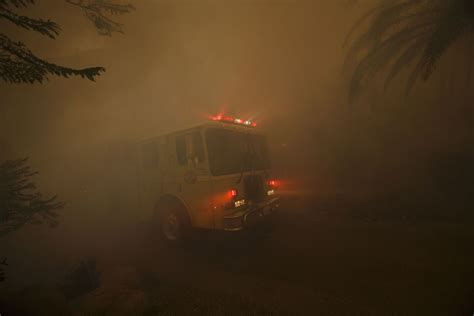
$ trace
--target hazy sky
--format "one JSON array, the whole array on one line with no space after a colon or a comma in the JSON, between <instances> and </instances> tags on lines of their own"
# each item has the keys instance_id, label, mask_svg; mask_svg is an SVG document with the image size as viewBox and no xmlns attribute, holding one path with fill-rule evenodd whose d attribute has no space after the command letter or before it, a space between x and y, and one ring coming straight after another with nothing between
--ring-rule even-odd
<instances>
[{"instance_id":1,"label":"hazy sky","mask_svg":"<svg viewBox=\"0 0 474 316\"><path fill-rule=\"evenodd\" d=\"M116 128L137 127L139 134L176 127L189 124L223 108L237 115L254 117L259 120L267 121L270 114L289 115L288 106L295 114L309 104L328 102L341 77L340 67L343 56L342 41L351 23L345 16L357 18L358 7L345 7L338 1L135 1L136 11L118 19L125 24L125 35L117 34L110 38L99 36L78 10L59 1L45 1L32 10L25 10L29 15L55 19L64 29L55 41L21 30L9 30L11 34L23 40L34 52L55 62L78 67L104 65L108 71L94 83L76 79L67 80L54 78L46 84L33 86L1 86L2 91L8 90L6 98L7 112L12 115L22 108L23 120L40 120L27 125L42 131L33 133L38 137L48 130L54 134L71 134L71 137L92 136L96 133L114 134Z\"/></svg>"},{"instance_id":2,"label":"hazy sky","mask_svg":"<svg viewBox=\"0 0 474 316\"><path fill-rule=\"evenodd\" d=\"M201 121L209 115L223 110L232 115L256 119L265 129L270 129L269 138L274 143L300 143L302 150L315 151L314 142L338 132L341 121L332 114L347 103L344 76L341 69L345 53L343 42L352 24L369 7L363 3L348 6L342 1L287 0L283 1L235 0L191 1L135 1L136 12L116 18L124 24L125 34L116 34L112 37L100 37L78 9L57 0L43 2L23 13L53 19L63 27L59 38L53 41L33 33L7 26L6 33L24 41L35 53L53 62L75 67L106 66L107 72L94 83L76 78L68 79L54 78L42 85L1 85L3 118L2 137L10 156L31 156L33 165L44 169L45 164L62 174L57 162L71 160L91 152L103 152L108 143L152 137L162 132L185 127ZM51 176L49 168L45 173Z\"/></svg>"},{"instance_id":3,"label":"hazy sky","mask_svg":"<svg viewBox=\"0 0 474 316\"><path fill-rule=\"evenodd\" d=\"M371 193L396 185L418 187L431 184L431 178L420 176L426 183L414 182L413 173L430 174L431 166L444 157L439 153L463 151L473 132L464 108L458 107L473 99L454 89L454 64L458 63L458 70L464 70L461 58L444 58L429 85L417 85L416 94L407 99L402 96L403 75L386 95L373 83L366 91L366 97L356 106L347 103L347 75L342 70L346 49L342 45L352 25L375 1L368 0L346 5L347 1L294 0L290 1L224 0L202 1L195 0L135 1L136 12L116 18L124 24L125 34L101 37L77 9L57 0L40 1L24 14L54 19L62 26L61 36L54 41L6 24L0 25L7 34L26 43L33 51L53 62L73 67L104 66L108 69L95 83L77 78L54 78L41 85L0 85L0 156L11 158L29 156L32 167L41 172L37 179L46 193L59 193L66 201L75 199L66 193L102 185L111 161L117 157L110 152L121 143L129 143L195 124L223 110L232 115L256 120L268 136L275 168L285 176L297 178L308 177L316 192L365 191ZM106 188L88 191L105 192Z\"/></svg>"}]
</instances>

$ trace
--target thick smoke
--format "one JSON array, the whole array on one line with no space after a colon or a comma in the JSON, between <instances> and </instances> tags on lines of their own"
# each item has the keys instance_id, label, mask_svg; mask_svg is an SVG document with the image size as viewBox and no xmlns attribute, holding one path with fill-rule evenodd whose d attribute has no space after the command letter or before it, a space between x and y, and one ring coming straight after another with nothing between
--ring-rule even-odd
<instances>
[{"instance_id":1,"label":"thick smoke","mask_svg":"<svg viewBox=\"0 0 474 316\"><path fill-rule=\"evenodd\" d=\"M451 167L461 176L453 161L467 161L469 156L462 150L472 133L462 111L455 105L466 96L439 96L439 85L443 84L443 71L452 67L442 65L433 80L408 100L403 97L402 89L396 85L385 94L375 82L358 104L347 104L347 74L341 69L345 56L344 40L351 26L373 2L347 6L344 1L217 1L142 1L136 3L136 12L123 18L126 33L108 38L100 37L76 9L51 1L38 4L30 13L57 20L63 30L58 40L53 41L11 28L7 28L37 52L54 62L77 67L104 65L108 71L94 83L75 78L67 80L55 78L43 85L27 86L1 86L0 158L12 158L30 156L32 166L40 172L37 180L44 192L59 195L68 205L61 213L62 221L53 241L44 231L31 233L45 239L44 249L51 245L59 249L72 249L68 255L91 252L99 253L111 245L124 241L127 224L135 225L133 200L135 180L129 150L135 142L167 131L181 129L205 120L209 115L223 111L233 115L256 120L268 136L275 173L286 180L293 194L344 195L362 197L395 196L421 188L437 190L454 178L448 174ZM14 251L13 241L3 249ZM125 190L129 195L119 195L119 190ZM444 120L448 114L453 120ZM60 239L69 241L67 246Z\"/></svg>"}]
</instances>

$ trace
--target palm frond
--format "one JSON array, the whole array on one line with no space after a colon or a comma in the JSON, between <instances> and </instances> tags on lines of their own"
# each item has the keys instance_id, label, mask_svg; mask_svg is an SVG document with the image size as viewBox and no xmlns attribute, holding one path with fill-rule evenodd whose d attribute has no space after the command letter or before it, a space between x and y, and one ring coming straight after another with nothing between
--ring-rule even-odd
<instances>
[{"instance_id":1,"label":"palm frond","mask_svg":"<svg viewBox=\"0 0 474 316\"><path fill-rule=\"evenodd\" d=\"M386 66L388 60L391 60L403 53L403 52L410 43L416 40L419 40L425 36L430 30L432 23L428 22L424 22L412 26L412 28L407 29L403 29L378 44L376 49L374 49L360 60L352 76L350 90L350 98L355 99L360 89L362 82L370 80L375 74Z\"/></svg>"},{"instance_id":2,"label":"palm frond","mask_svg":"<svg viewBox=\"0 0 474 316\"><path fill-rule=\"evenodd\" d=\"M453 43L463 35L469 31L473 32L474 21L474 17L466 16L466 12L464 11L462 6L454 6L446 9L448 14L443 15L438 21L436 29L434 30L430 39L425 48L424 54L422 71L423 71L422 77L425 81L430 76L434 69L436 64L441 57Z\"/></svg>"},{"instance_id":3,"label":"palm frond","mask_svg":"<svg viewBox=\"0 0 474 316\"><path fill-rule=\"evenodd\" d=\"M385 80L384 85L384 90L387 90L392 80L406 67L412 63L415 58L421 54L420 51L425 46L426 38L425 36L421 36L420 38L416 39L414 43L413 43L408 47L405 50L395 61L390 68L390 71Z\"/></svg>"},{"instance_id":4,"label":"palm frond","mask_svg":"<svg viewBox=\"0 0 474 316\"><path fill-rule=\"evenodd\" d=\"M350 42L353 36L367 20L373 16L382 9L383 9L383 5L380 5L375 7L367 12L360 18L359 18L351 28L344 41L343 46L344 48Z\"/></svg>"},{"instance_id":5,"label":"palm frond","mask_svg":"<svg viewBox=\"0 0 474 316\"><path fill-rule=\"evenodd\" d=\"M354 41L349 49L343 68L344 69L348 69L354 60L358 60L363 52L368 55L370 51L375 51L380 42L388 37L392 36L394 32L397 32L404 27L399 27L401 23L409 24L413 23L413 31L416 27L416 25L423 21L428 21L438 12L435 10L431 10L427 12L412 12L413 7L427 0L415 0L411 2L393 3L385 3L376 7L376 10L370 10L373 21L368 29L364 32ZM400 14L404 9L408 10L404 14Z\"/></svg>"},{"instance_id":6,"label":"palm frond","mask_svg":"<svg viewBox=\"0 0 474 316\"><path fill-rule=\"evenodd\" d=\"M423 0L406 0L399 3L395 2L388 4L384 4L382 9L374 18L370 28L369 32L375 41L378 42L393 28L397 26L404 18L409 17L417 18L420 14L415 12L408 15L403 14L405 13L412 12Z\"/></svg>"},{"instance_id":7,"label":"palm frond","mask_svg":"<svg viewBox=\"0 0 474 316\"><path fill-rule=\"evenodd\" d=\"M349 94L351 101L355 98L363 86L361 82L366 81L390 65L388 74L385 80L385 89L391 83L395 76L399 74L401 69L416 62L411 74L408 79L406 90L408 94L418 79L426 80L430 77L436 65L440 59L452 45L466 34L474 32L474 5L472 0L391 0L377 7L364 16L362 20L370 20L368 28L355 39L348 51L344 67L346 70L350 64L356 64L352 77ZM363 22L357 21L355 25L359 29Z\"/></svg>"}]
</instances>

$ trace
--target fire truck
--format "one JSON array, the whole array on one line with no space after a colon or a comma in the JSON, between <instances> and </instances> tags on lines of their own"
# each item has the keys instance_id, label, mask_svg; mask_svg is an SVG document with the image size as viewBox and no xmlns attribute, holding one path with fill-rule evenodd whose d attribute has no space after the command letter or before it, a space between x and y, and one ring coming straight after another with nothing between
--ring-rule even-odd
<instances>
[{"instance_id":1,"label":"fire truck","mask_svg":"<svg viewBox=\"0 0 474 316\"><path fill-rule=\"evenodd\" d=\"M269 155L265 137L259 130L255 122L222 115L217 115L202 124L149 139L139 143L139 191L141 206L146 210L151 211L160 237L171 243L176 243L186 239L191 228L198 228L229 231L241 231L265 220L279 208L278 181L271 176Z\"/></svg>"}]
</instances>

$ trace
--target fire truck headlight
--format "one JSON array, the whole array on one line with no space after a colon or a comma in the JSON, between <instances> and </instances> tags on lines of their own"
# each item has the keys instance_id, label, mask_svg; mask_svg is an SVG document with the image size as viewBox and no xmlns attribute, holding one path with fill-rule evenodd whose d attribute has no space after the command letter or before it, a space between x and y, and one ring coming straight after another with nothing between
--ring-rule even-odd
<instances>
[{"instance_id":1,"label":"fire truck headlight","mask_svg":"<svg viewBox=\"0 0 474 316\"><path fill-rule=\"evenodd\" d=\"M270 196L275 194L275 190L273 189L267 191L267 195Z\"/></svg>"},{"instance_id":2,"label":"fire truck headlight","mask_svg":"<svg viewBox=\"0 0 474 316\"><path fill-rule=\"evenodd\" d=\"M234 202L234 204L236 208L239 207L243 206L247 203L246 202L243 198L242 200L238 200Z\"/></svg>"}]
</instances>

